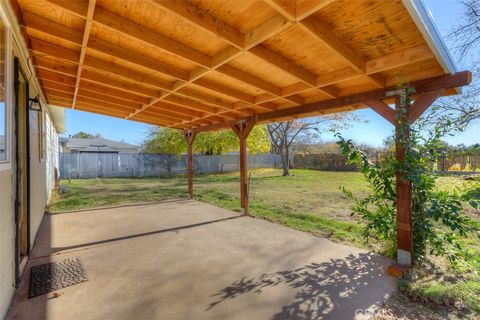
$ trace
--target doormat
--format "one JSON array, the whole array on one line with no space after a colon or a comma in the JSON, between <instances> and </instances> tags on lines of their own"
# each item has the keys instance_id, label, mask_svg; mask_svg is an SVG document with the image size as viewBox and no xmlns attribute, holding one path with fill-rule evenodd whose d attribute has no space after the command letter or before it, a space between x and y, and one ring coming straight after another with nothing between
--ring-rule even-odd
<instances>
[{"instance_id":1,"label":"doormat","mask_svg":"<svg viewBox=\"0 0 480 320\"><path fill-rule=\"evenodd\" d=\"M31 268L30 276L29 299L46 293L68 287L88 280L86 272L79 258L70 258L58 262L54 262L35 266Z\"/></svg>"}]
</instances>

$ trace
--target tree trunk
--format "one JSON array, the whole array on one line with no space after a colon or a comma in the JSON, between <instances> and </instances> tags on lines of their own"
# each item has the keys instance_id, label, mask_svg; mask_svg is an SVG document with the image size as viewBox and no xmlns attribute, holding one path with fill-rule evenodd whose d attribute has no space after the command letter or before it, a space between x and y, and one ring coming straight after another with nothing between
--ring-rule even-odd
<instances>
[{"instance_id":1,"label":"tree trunk","mask_svg":"<svg viewBox=\"0 0 480 320\"><path fill-rule=\"evenodd\" d=\"M279 148L280 150L281 161L282 161L283 176L289 176L289 155L288 150L284 150L284 148Z\"/></svg>"}]
</instances>

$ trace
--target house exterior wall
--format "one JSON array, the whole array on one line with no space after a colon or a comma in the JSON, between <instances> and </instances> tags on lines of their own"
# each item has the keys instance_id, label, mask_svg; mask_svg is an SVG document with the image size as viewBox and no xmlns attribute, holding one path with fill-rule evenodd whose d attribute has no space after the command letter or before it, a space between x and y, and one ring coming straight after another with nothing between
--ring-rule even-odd
<instances>
[{"instance_id":1,"label":"house exterior wall","mask_svg":"<svg viewBox=\"0 0 480 320\"><path fill-rule=\"evenodd\" d=\"M46 190L48 190L48 199L50 199L53 189L55 185L55 170L58 174L59 166L59 152L60 154L59 145L59 138L58 133L55 128L54 123L49 115L47 113L46 130L47 138L46 145L47 158L46 161L46 174L47 178L45 182L46 184Z\"/></svg>"},{"instance_id":2,"label":"house exterior wall","mask_svg":"<svg viewBox=\"0 0 480 320\"><path fill-rule=\"evenodd\" d=\"M14 55L19 58L20 65L29 80L29 97L41 96L37 80L28 67L28 51L23 39L15 16L9 1L0 1L0 18L5 26L8 40L6 44L6 80L4 80L6 113L6 146L7 161L0 161L0 320L5 317L14 294L16 282L15 275L17 267L15 263L15 247L16 235L15 212L16 173L15 150L15 134L13 68ZM58 136L50 109L43 103L43 112L29 111L29 117L30 125L29 129L30 147L30 244L33 244L54 184L55 172L54 168L58 168ZM43 120L40 126L38 120L40 116ZM43 129L44 134L40 134L39 128ZM43 142L43 154L40 146Z\"/></svg>"},{"instance_id":3,"label":"house exterior wall","mask_svg":"<svg viewBox=\"0 0 480 320\"><path fill-rule=\"evenodd\" d=\"M30 190L32 191L30 194L30 238L32 246L41 222L52 191L54 186L55 176L55 168L58 168L58 136L53 123L49 115L44 111L43 113L37 112L30 112ZM40 133L39 122L38 117L43 117L43 121L41 121L43 133ZM43 144L43 148L39 147Z\"/></svg>"},{"instance_id":4,"label":"house exterior wall","mask_svg":"<svg viewBox=\"0 0 480 320\"><path fill-rule=\"evenodd\" d=\"M15 250L14 241L15 237L14 194L15 193L14 172L13 140L14 124L13 119L14 115L12 94L10 92L13 87L12 83L8 86L8 82L13 82L12 64L8 62L12 42L11 41L10 32L6 32L7 39L5 46L6 56L0 59L5 59L5 72L7 75L2 85L5 90L3 93L6 111L5 136L5 149L6 159L0 163L0 318L2 320L8 309L12 297L15 291L14 285L15 277ZM9 28L9 22L3 9L4 2L0 1L0 17L6 30Z\"/></svg>"},{"instance_id":5,"label":"house exterior wall","mask_svg":"<svg viewBox=\"0 0 480 320\"><path fill-rule=\"evenodd\" d=\"M3 319L8 309L12 297L14 293L14 279L15 275L14 262L14 240L15 236L14 231L14 201L13 203L14 187L12 169L0 170L0 254L0 319Z\"/></svg>"}]
</instances>

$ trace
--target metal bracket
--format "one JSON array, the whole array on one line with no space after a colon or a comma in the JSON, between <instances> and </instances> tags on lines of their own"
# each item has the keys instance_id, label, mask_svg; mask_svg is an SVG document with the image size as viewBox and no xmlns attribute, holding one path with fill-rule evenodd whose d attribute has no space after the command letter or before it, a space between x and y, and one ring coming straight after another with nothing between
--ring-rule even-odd
<instances>
[{"instance_id":1,"label":"metal bracket","mask_svg":"<svg viewBox=\"0 0 480 320\"><path fill-rule=\"evenodd\" d=\"M388 91L384 94L388 97L390 97L398 95L406 94L406 90L404 89L398 89L396 90Z\"/></svg>"}]
</instances>

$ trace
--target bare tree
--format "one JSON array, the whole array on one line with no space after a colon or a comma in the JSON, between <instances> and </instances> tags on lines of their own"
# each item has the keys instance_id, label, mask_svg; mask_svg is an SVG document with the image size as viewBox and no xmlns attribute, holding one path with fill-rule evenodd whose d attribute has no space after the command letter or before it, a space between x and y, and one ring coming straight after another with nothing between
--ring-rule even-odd
<instances>
[{"instance_id":1,"label":"bare tree","mask_svg":"<svg viewBox=\"0 0 480 320\"><path fill-rule=\"evenodd\" d=\"M465 128L473 122L480 119L480 83L479 79L480 75L480 67L475 67L472 71L474 80L472 84L463 88L462 89L462 93L458 95L450 96L439 99L431 109L426 114L425 119L431 123L441 123L447 121L453 121L458 127Z\"/></svg>"},{"instance_id":2,"label":"bare tree","mask_svg":"<svg viewBox=\"0 0 480 320\"><path fill-rule=\"evenodd\" d=\"M461 2L464 8L464 19L459 20L460 22L454 26L448 38L452 44L453 49L460 61L464 60L469 54L473 65L470 68L473 74L473 83L469 86L463 88L462 94L439 99L435 106L426 115L427 120L433 123L441 123L447 121L453 121L460 127L465 128L474 121L480 119L480 68L475 60L480 58L480 0L463 0Z\"/></svg>"},{"instance_id":3,"label":"bare tree","mask_svg":"<svg viewBox=\"0 0 480 320\"><path fill-rule=\"evenodd\" d=\"M350 121L360 121L359 117L353 113L341 113L332 115L299 120L292 120L268 124L267 129L272 147L280 154L282 163L283 176L288 176L289 174L291 148L293 143L300 140L310 142L319 138L322 132L326 130L337 130L349 126Z\"/></svg>"},{"instance_id":4,"label":"bare tree","mask_svg":"<svg viewBox=\"0 0 480 320\"><path fill-rule=\"evenodd\" d=\"M464 8L464 18L456 25L454 27L449 36L450 40L454 43L454 48L459 55L460 59L463 59L472 49L477 51L480 46L480 0L462 0L461 2Z\"/></svg>"}]
</instances>

